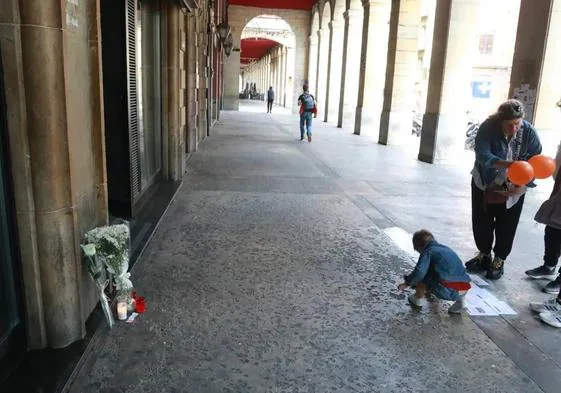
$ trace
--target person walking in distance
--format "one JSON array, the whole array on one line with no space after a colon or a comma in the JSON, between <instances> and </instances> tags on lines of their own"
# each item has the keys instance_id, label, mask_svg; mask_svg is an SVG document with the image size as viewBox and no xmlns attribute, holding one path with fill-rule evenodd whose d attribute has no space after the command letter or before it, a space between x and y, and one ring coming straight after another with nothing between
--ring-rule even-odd
<instances>
[{"instance_id":1,"label":"person walking in distance","mask_svg":"<svg viewBox=\"0 0 561 393\"><path fill-rule=\"evenodd\" d=\"M270 86L268 91L267 92L267 113L272 113L272 108L275 97L275 94L273 89L272 86Z\"/></svg>"},{"instance_id":2,"label":"person walking in distance","mask_svg":"<svg viewBox=\"0 0 561 393\"><path fill-rule=\"evenodd\" d=\"M317 111L316 104L314 96L309 93L308 85L303 85L303 93L298 98L298 104L300 107L300 141L304 140L304 136L306 133L309 142L311 143L312 139L312 116L317 118Z\"/></svg>"}]
</instances>

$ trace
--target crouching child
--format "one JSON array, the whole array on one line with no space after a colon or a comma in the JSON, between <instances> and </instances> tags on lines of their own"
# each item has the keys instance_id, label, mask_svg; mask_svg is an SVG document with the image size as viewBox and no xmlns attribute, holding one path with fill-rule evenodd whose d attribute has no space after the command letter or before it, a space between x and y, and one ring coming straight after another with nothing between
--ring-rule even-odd
<instances>
[{"instance_id":1,"label":"crouching child","mask_svg":"<svg viewBox=\"0 0 561 393\"><path fill-rule=\"evenodd\" d=\"M422 300L428 292L440 299L454 302L447 312L456 314L462 312L466 305L465 298L467 291L471 288L470 279L459 256L450 248L437 242L432 234L426 230L420 230L414 234L412 239L414 250L420 253L417 264L411 274L405 276L405 282L398 286L398 290L404 290L408 287L415 288L415 292L408 296L408 300L413 306L422 307Z\"/></svg>"}]
</instances>

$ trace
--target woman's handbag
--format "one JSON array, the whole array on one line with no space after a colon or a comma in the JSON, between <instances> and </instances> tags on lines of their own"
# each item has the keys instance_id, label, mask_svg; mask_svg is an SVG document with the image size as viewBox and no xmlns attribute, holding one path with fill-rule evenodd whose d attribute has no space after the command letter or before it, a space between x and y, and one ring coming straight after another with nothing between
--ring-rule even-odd
<instances>
[{"instance_id":1,"label":"woman's handbag","mask_svg":"<svg viewBox=\"0 0 561 393\"><path fill-rule=\"evenodd\" d=\"M536 214L534 218L536 222L550 226L561 230L561 191L560 191L553 195L541 205Z\"/></svg>"},{"instance_id":2,"label":"woman's handbag","mask_svg":"<svg viewBox=\"0 0 561 393\"><path fill-rule=\"evenodd\" d=\"M484 199L486 204L499 204L506 203L508 196L506 193L508 189L506 186L490 185L485 189L484 194Z\"/></svg>"}]
</instances>

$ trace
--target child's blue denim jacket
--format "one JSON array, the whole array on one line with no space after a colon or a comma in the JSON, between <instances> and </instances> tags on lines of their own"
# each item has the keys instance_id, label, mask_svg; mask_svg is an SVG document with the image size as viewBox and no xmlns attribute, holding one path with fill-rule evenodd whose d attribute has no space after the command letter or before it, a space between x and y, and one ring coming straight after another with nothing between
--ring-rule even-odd
<instances>
[{"instance_id":1,"label":"child's blue denim jacket","mask_svg":"<svg viewBox=\"0 0 561 393\"><path fill-rule=\"evenodd\" d=\"M440 282L444 281L453 282L471 282L470 276L466 273L463 263L457 254L450 248L435 241L431 241L420 255L416 266L411 274L406 277L406 283L410 286L414 286L423 281L427 275L431 276L431 280L435 279Z\"/></svg>"}]
</instances>

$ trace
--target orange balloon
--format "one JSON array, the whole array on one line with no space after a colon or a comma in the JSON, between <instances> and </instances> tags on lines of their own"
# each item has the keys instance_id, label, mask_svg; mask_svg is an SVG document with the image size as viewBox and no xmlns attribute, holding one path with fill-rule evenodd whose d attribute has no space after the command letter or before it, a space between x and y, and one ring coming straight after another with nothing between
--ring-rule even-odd
<instances>
[{"instance_id":1,"label":"orange balloon","mask_svg":"<svg viewBox=\"0 0 561 393\"><path fill-rule=\"evenodd\" d=\"M555 160L551 158L544 155L536 155L529 159L528 161L534 170L534 174L535 178L540 179L545 179L553 175L555 171L556 165Z\"/></svg>"},{"instance_id":2,"label":"orange balloon","mask_svg":"<svg viewBox=\"0 0 561 393\"><path fill-rule=\"evenodd\" d=\"M534 171L532 166L528 162L524 161L516 161L509 166L507 171L507 175L509 179L513 184L521 186L526 185L534 179Z\"/></svg>"}]
</instances>

